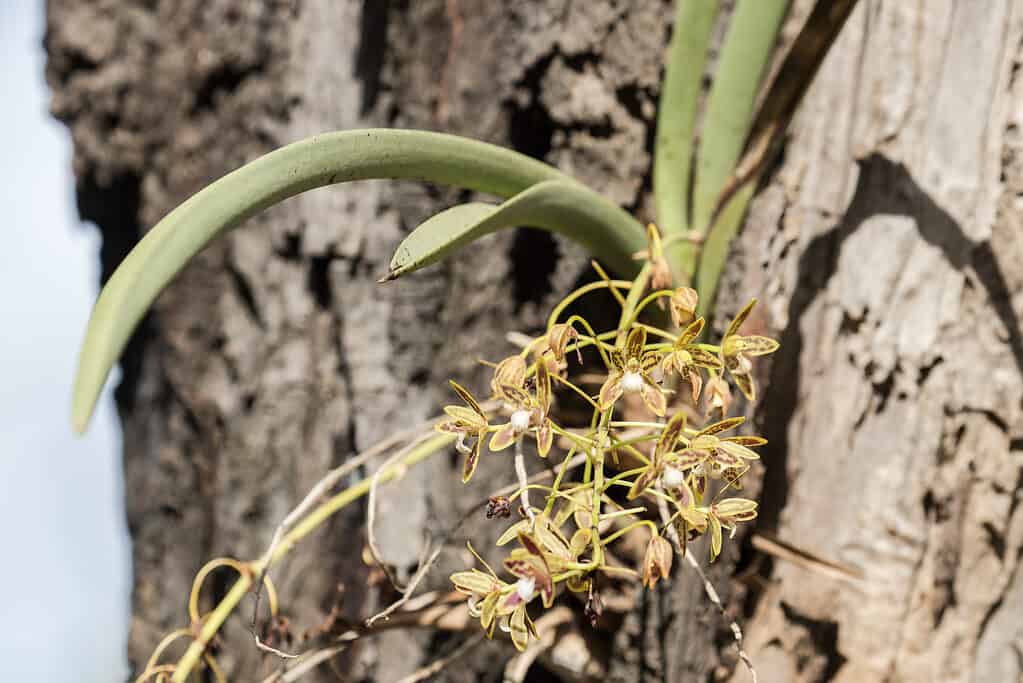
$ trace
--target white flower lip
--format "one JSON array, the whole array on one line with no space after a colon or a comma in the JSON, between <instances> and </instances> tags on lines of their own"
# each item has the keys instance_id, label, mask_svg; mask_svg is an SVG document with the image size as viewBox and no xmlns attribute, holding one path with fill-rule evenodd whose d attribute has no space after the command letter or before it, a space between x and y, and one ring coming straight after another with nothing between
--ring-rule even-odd
<instances>
[{"instance_id":1,"label":"white flower lip","mask_svg":"<svg viewBox=\"0 0 1023 683\"><path fill-rule=\"evenodd\" d=\"M530 414L528 410L519 409L512 413L510 419L510 423L514 432L519 433L523 433L529 428L530 418Z\"/></svg>"},{"instance_id":2,"label":"white flower lip","mask_svg":"<svg viewBox=\"0 0 1023 683\"><path fill-rule=\"evenodd\" d=\"M516 591L519 597L524 601L529 601L532 597L535 590L535 579L530 577L531 578L520 578L516 584Z\"/></svg>"},{"instance_id":3,"label":"white flower lip","mask_svg":"<svg viewBox=\"0 0 1023 683\"><path fill-rule=\"evenodd\" d=\"M672 467L667 467L662 476L662 483L667 488L675 488L681 486L684 480L684 474L676 468Z\"/></svg>"},{"instance_id":4,"label":"white flower lip","mask_svg":"<svg viewBox=\"0 0 1023 683\"><path fill-rule=\"evenodd\" d=\"M634 393L641 390L643 386L643 378L639 373L633 372L625 372L622 378L621 384L622 388L625 392Z\"/></svg>"}]
</instances>

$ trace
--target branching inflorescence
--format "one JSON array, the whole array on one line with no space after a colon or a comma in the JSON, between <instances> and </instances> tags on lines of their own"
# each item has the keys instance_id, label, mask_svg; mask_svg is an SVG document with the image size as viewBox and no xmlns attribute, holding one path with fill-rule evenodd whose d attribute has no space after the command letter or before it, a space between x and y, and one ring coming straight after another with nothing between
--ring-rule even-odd
<instances>
[{"instance_id":1,"label":"branching inflorescence","mask_svg":"<svg viewBox=\"0 0 1023 683\"><path fill-rule=\"evenodd\" d=\"M208 645L247 593L257 592L251 631L258 649L281 658L280 680L290 680L341 650L349 642L404 623L425 625L451 621L453 594L467 596L468 612L489 638L501 627L521 652L538 633L529 605L549 610L562 589L581 595L586 617L595 625L605 607L599 586L612 579L639 580L648 588L669 577L676 552L686 554L689 541L708 535L711 562L720 554L725 532L757 517L757 502L728 494L742 489L742 480L765 440L758 436L724 435L744 423L744 417L726 417L732 400L728 377L748 400L756 397L751 358L773 352L779 344L766 337L739 334L756 301L752 301L737 314L718 345L701 342L706 320L695 316L699 300L693 288L658 287L659 233L650 225L646 263L633 281L613 280L594 262L601 279L569 293L554 309L542 334L522 342L523 350L495 364L489 400L479 401L456 381L449 383L461 402L444 408L445 417L391 438L326 475L280 525L263 557L249 562L217 557L198 573L189 602L191 627L175 630L159 645L139 679L184 681L201 660L216 676L219 670ZM455 592L412 607L412 593L440 553L440 546L429 552L397 603L321 645L294 656L262 641L257 617L261 585L267 588L272 630L281 624L269 568L340 509L368 494L372 507L377 486L399 477L407 468L452 445L464 456L461 478L467 483L479 467L484 449L498 456L512 450L517 483L492 495L484 508L488 519L517 518L496 541L500 548L514 543L497 572L468 544L479 565L451 575ZM571 305L585 295L609 291L622 309L616 328L599 332L581 315L568 314ZM206 576L220 567L234 568L238 581L210 613L200 613L198 595ZM372 477L326 496L351 469L390 450L391 455ZM638 537L647 546L640 565L631 568L612 555L612 546ZM174 640L190 637L192 642L176 665L161 663L163 653ZM530 452L551 463L548 472L528 476L525 461ZM557 410L561 401L585 406L585 412ZM735 627L740 656L748 663ZM713 601L713 588L703 579Z\"/></svg>"},{"instance_id":2,"label":"branching inflorescence","mask_svg":"<svg viewBox=\"0 0 1023 683\"><path fill-rule=\"evenodd\" d=\"M464 455L463 481L468 482L477 469L484 449L497 454L513 446L520 486L510 498L521 515L498 540L498 546L518 543L503 559L506 580L470 548L482 567L454 573L450 580L468 599L468 608L489 638L498 627L509 632L516 649L524 650L536 630L527 608L538 597L543 609L551 608L560 587L584 595L587 614L594 620L602 610L597 584L601 575L640 578L648 588L670 575L674 550L665 535L670 530L684 553L687 542L708 534L712 562L720 553L725 529L734 534L738 524L756 518L757 502L728 494L742 489L742 480L766 440L758 436L724 435L744 423L744 417L726 417L732 397L726 377L751 401L756 397L751 358L776 351L778 342L763 336L741 336L740 329L756 302L752 300L736 315L718 346L700 341L706 320L696 316L698 293L687 287L649 290L657 275L656 250L650 249L647 264L632 283L603 279L568 295L551 316L547 329L516 354L495 364L490 397L501 406L490 416L464 387L450 382L463 404L444 407L447 418L434 425L439 432L456 435L456 449ZM618 328L599 332L578 314L559 320L568 303L589 292L610 289L622 307ZM606 548L633 532L649 535L642 566L634 570L609 561ZM539 458L564 457L552 485L528 483L522 463L527 437ZM589 407L589 423L567 425L553 408L555 387ZM584 349L599 363L601 384L595 396L586 388L594 373L570 373L571 357L576 356L576 369L584 369ZM568 465L580 453L586 457L578 477L569 474ZM543 494L538 507L531 506L529 492ZM643 313L656 302L656 314L646 322ZM667 302L671 323L659 326ZM666 504L667 521L653 521ZM650 226L654 244L659 238Z\"/></svg>"},{"instance_id":3,"label":"branching inflorescence","mask_svg":"<svg viewBox=\"0 0 1023 683\"><path fill-rule=\"evenodd\" d=\"M293 143L250 162L195 194L150 229L107 282L90 318L75 384L72 421L77 431L85 429L110 369L154 299L204 246L249 217L289 197L324 185L382 178L423 180L497 196L501 203L474 201L450 207L425 221L398 246L384 280L394 279L441 260L496 230L525 226L558 232L582 245L596 258L631 280L612 280L594 263L600 279L571 292L555 308L543 333L524 342L521 352L495 364L490 400L480 402L459 384L450 384L461 400L433 423L392 436L325 475L278 526L264 554L247 562L217 557L198 572L189 603L190 624L161 640L138 679L182 683L204 666L218 681L223 679L213 644L221 628L248 593L256 591L250 632L259 650L280 657L281 668L266 681L293 681L358 639L405 625L463 629L450 620L452 606L468 595L469 611L489 638L500 625L521 651L537 631L528 609L536 597L549 610L561 588L583 596L587 616L595 622L603 610L602 576L639 579L649 588L670 575L673 555L681 552L700 575L709 598L724 613L721 603L686 544L708 535L711 561L720 555L724 533L757 516L756 502L736 496L764 438L731 434L744 420L728 416L734 386L751 402L757 396L751 359L777 350L777 341L740 332L755 302L740 310L717 345L702 340L718 279L749 202L803 95L854 6L856 0L817 1L769 88L760 86L790 2L783 0L744 0L734 4L722 43L711 48L721 3L676 2L676 15L659 108L653 170L655 213L665 235L649 226L642 269L631 256L644 245L642 225L622 208L553 167L514 151L451 135L415 130L351 130L324 134ZM443 595L411 597L445 544L439 542L428 552L396 602L365 622L327 630L297 658L265 641L291 646L270 574L272 567L340 510L368 495L368 542L371 560L380 565L372 527L377 489L451 444L464 456L463 482L475 474L484 452L512 452L516 483L484 502L488 519L518 517L498 540L498 545L516 544L502 562L503 575L484 563L451 576L456 590ZM622 309L616 328L599 331L569 307L596 290L610 293ZM237 580L209 612L200 611L200 592L207 575L229 568ZM642 535L647 548L639 567L623 567L612 547ZM352 470L389 453L374 475L343 486ZM422 680L477 641L478 636L407 680ZM532 451L554 466L530 477L525 462ZM259 628L259 604L264 586L272 622ZM163 661L181 639L189 643L175 665ZM706 98L706 62L714 51L714 77ZM733 622L740 656L757 680ZM695 284L703 292L673 285L675 275ZM564 618L551 609L542 619Z\"/></svg>"}]
</instances>

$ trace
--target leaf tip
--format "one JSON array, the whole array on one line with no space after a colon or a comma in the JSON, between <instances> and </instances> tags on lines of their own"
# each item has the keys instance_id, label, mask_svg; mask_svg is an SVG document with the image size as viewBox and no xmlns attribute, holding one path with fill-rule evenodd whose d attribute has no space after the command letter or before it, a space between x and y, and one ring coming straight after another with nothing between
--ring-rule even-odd
<instances>
[{"instance_id":1,"label":"leaf tip","mask_svg":"<svg viewBox=\"0 0 1023 683\"><path fill-rule=\"evenodd\" d=\"M71 422L72 431L75 436L83 436L87 430L91 420L92 412L91 406L84 406L76 404L72 407Z\"/></svg>"}]
</instances>

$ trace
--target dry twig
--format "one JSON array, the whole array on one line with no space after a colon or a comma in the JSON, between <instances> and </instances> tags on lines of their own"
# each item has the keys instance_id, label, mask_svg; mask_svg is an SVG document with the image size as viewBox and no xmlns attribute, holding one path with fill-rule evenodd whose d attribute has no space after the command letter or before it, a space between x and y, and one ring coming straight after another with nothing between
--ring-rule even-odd
<instances>
[{"instance_id":1,"label":"dry twig","mask_svg":"<svg viewBox=\"0 0 1023 683\"><path fill-rule=\"evenodd\" d=\"M685 558L689 564L696 572L702 582L704 590L710 600L718 609L723 619L728 622L733 635L738 656L743 662L751 674L753 683L757 683L758 679L757 674L751 659L744 649L743 644L743 634L737 622L728 615L718 593L702 568L693 556L682 547L676 528L671 522L671 515L664 497L657 496L660 517L667 530L668 535L677 553Z\"/></svg>"}]
</instances>

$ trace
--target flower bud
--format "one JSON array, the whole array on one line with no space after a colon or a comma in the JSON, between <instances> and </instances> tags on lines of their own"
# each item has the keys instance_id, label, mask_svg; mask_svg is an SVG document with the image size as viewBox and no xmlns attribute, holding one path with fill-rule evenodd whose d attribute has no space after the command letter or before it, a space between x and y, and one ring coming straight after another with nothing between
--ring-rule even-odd
<instances>
[{"instance_id":1,"label":"flower bud","mask_svg":"<svg viewBox=\"0 0 1023 683\"><path fill-rule=\"evenodd\" d=\"M488 501L485 512L487 520L495 517L502 518L508 518L511 514L511 507L509 499L503 496L491 496Z\"/></svg>"},{"instance_id":2,"label":"flower bud","mask_svg":"<svg viewBox=\"0 0 1023 683\"><path fill-rule=\"evenodd\" d=\"M710 414L716 410L720 410L722 415L727 414L732 400L731 390L727 382L720 376L715 376L704 386L704 394L708 400L707 413Z\"/></svg>"},{"instance_id":3,"label":"flower bud","mask_svg":"<svg viewBox=\"0 0 1023 683\"><path fill-rule=\"evenodd\" d=\"M676 289L670 300L670 311L673 322L676 327L682 328L694 319L698 304L698 294L694 289L687 287L681 287Z\"/></svg>"},{"instance_id":4,"label":"flower bud","mask_svg":"<svg viewBox=\"0 0 1023 683\"><path fill-rule=\"evenodd\" d=\"M570 325L562 323L558 323L551 328L547 336L547 343L549 348L557 362L561 362L565 360L568 343L579 340L578 332ZM580 350L576 347L576 353L581 364L582 358Z\"/></svg>"},{"instance_id":5,"label":"flower bud","mask_svg":"<svg viewBox=\"0 0 1023 683\"><path fill-rule=\"evenodd\" d=\"M647 547L643 563L643 584L652 589L660 578L667 579L671 571L673 556L671 545L664 537L657 535L652 537Z\"/></svg>"}]
</instances>

